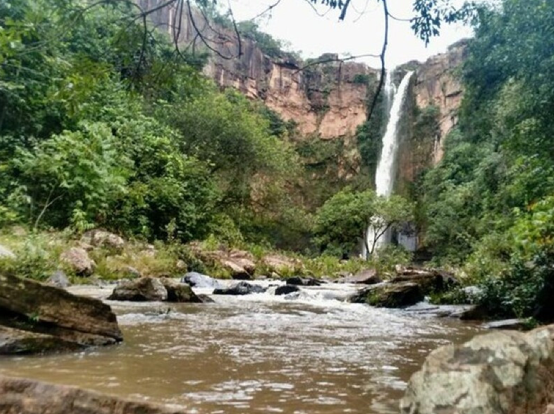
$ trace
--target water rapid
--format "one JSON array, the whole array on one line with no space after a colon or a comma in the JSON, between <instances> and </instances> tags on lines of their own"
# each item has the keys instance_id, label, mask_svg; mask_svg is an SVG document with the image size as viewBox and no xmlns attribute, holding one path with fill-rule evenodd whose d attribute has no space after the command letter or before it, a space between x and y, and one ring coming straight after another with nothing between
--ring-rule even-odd
<instances>
[{"instance_id":1,"label":"water rapid","mask_svg":"<svg viewBox=\"0 0 554 414\"><path fill-rule=\"evenodd\" d=\"M272 286L265 293L242 296L211 296L217 302L209 304L128 303L108 301L115 311L125 339L120 346L93 349L85 352L40 356L0 358L0 374L33 378L167 404L191 414L234 414L257 413L316 414L386 414L398 412L398 402L411 374L419 368L427 354L439 345L466 340L476 333L476 328L447 318L437 319L404 311L380 309L344 302L344 298L358 289L355 285L327 284L320 287L302 287L300 291L284 296L276 296ZM84 287L71 287L72 292L105 299L112 288ZM280 281L256 282L256 284L279 285ZM211 293L210 289L195 291L199 293Z\"/></svg>"}]
</instances>

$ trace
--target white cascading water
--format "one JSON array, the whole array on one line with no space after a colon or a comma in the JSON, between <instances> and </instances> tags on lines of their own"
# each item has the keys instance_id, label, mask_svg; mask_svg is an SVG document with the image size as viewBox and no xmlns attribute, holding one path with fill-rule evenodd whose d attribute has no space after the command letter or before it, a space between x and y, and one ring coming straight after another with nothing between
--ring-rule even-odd
<instances>
[{"instance_id":1,"label":"white cascading water","mask_svg":"<svg viewBox=\"0 0 554 414\"><path fill-rule=\"evenodd\" d=\"M405 75L396 91L392 80L393 72L387 72L385 80L384 90L385 96L385 108L390 108L387 126L382 142L382 152L377 166L375 178L376 195L387 197L391 195L394 184L396 160L399 146L398 126L401 119L402 111L407 94L409 85L413 72L409 72ZM388 243L390 236L389 234L384 234L376 241L375 250ZM374 229L370 226L367 230L367 245L371 249L375 235ZM369 253L366 247L365 256L367 257Z\"/></svg>"}]
</instances>

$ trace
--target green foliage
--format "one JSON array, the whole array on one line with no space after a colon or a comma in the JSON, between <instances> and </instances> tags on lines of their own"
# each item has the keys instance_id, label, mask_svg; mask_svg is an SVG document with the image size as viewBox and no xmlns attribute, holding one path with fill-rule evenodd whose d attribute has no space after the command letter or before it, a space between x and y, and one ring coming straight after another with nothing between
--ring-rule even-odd
<instances>
[{"instance_id":1,"label":"green foliage","mask_svg":"<svg viewBox=\"0 0 554 414\"><path fill-rule=\"evenodd\" d=\"M51 215L50 222L62 225L68 223L69 218L63 214L79 209L87 220L100 220L107 215L110 199L123 192L126 179L129 173L127 167L127 159L116 151L114 138L110 130L106 125L97 123L82 123L77 131L66 131L36 145L32 150L19 149L13 162L20 178L19 183L29 201L31 214L37 225L43 214ZM50 208L54 203L64 204L66 209L50 214Z\"/></svg>"},{"instance_id":2,"label":"green foliage","mask_svg":"<svg viewBox=\"0 0 554 414\"><path fill-rule=\"evenodd\" d=\"M319 247L321 251L327 251L331 254L341 257L342 255L349 254L359 246L363 233L363 229L367 226L369 219L373 213L373 204L376 197L373 191L355 192L348 187L333 196L318 210L315 222L314 232L315 236L315 242Z\"/></svg>"},{"instance_id":3,"label":"green foliage","mask_svg":"<svg viewBox=\"0 0 554 414\"><path fill-rule=\"evenodd\" d=\"M318 210L314 225L315 242L321 250L340 257L351 253L368 237L363 231L370 225L375 233L366 248L370 255L374 253L377 242L387 231L395 229L399 225L407 222L413 219L413 206L400 196L382 197L378 196L371 190L356 192L348 187L333 196Z\"/></svg>"}]
</instances>

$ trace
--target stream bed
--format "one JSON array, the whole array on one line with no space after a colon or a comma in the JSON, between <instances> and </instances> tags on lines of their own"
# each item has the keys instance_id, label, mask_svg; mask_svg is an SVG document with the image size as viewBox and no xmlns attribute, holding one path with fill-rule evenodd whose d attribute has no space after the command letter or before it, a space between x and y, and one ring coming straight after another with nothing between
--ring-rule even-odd
<instances>
[{"instance_id":1,"label":"stream bed","mask_svg":"<svg viewBox=\"0 0 554 414\"><path fill-rule=\"evenodd\" d=\"M121 345L71 354L0 358L0 373L77 386L126 397L173 405L189 413L208 414L280 413L291 414L355 413L374 414L398 413L398 402L412 373L417 371L430 351L441 345L465 341L480 331L476 326L447 318L438 318L400 310L375 309L365 305L348 303L341 301L357 288L351 285L331 284L320 287L303 287L301 292L286 297L273 295L271 287L267 293L242 296L213 296L216 303L198 304L136 303L108 302L116 312L125 340ZM75 287L70 289L73 293L106 298L112 288ZM198 293L209 293L199 288Z\"/></svg>"}]
</instances>

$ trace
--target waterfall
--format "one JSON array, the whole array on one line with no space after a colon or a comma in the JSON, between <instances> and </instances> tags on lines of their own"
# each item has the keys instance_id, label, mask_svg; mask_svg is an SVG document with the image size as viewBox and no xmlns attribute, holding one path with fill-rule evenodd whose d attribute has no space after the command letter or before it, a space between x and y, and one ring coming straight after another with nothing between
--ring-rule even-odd
<instances>
[{"instance_id":1,"label":"waterfall","mask_svg":"<svg viewBox=\"0 0 554 414\"><path fill-rule=\"evenodd\" d=\"M409 85L413 72L406 73L396 91L392 80L393 74L387 71L384 87L385 99L385 108L389 109L389 116L386 131L382 140L382 152L377 166L375 178L376 195L388 197L392 194L394 184L396 161L399 145L398 128L408 90ZM376 248L382 247L383 245L387 244L390 238L390 234L385 234L377 241ZM371 247L375 235L371 225L367 230L367 244ZM369 252L365 251L366 257Z\"/></svg>"}]
</instances>

